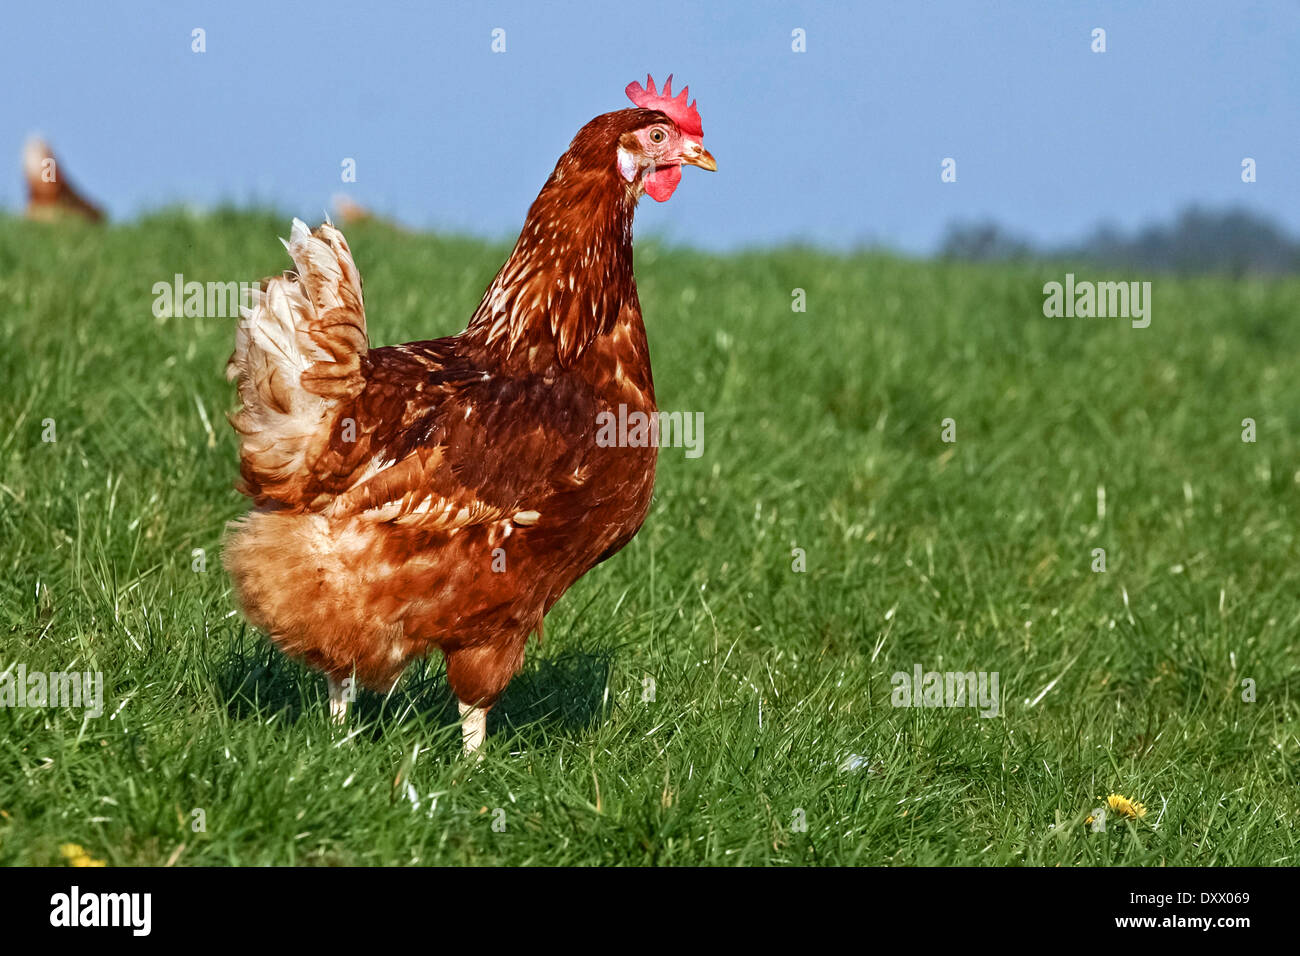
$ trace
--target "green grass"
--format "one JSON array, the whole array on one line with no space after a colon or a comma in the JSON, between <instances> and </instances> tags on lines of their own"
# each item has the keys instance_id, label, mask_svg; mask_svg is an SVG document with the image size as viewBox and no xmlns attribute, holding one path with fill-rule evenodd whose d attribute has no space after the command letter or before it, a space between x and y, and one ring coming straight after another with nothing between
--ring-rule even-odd
<instances>
[{"instance_id":1,"label":"green grass","mask_svg":"<svg viewBox=\"0 0 1300 956\"><path fill-rule=\"evenodd\" d=\"M91 721L74 709L0 709L0 864L54 864L67 841L112 864L1279 864L1296 865L1300 711L1296 505L1300 463L1300 281L1153 280L1153 324L1139 331L1120 320L1044 319L1041 287L1067 267L971 267L789 250L719 258L643 245L637 271L662 408L705 412L704 457L662 452L655 504L640 536L561 600L493 718L485 762L473 768L459 757L455 711L436 659L410 671L391 698L363 697L347 740L326 724L324 680L281 658L237 616L218 554L224 523L241 512L224 364L232 344L232 320L153 317L151 287L178 272L198 281L253 279L285 267L279 216L222 214L205 220L170 214L100 231L0 221L0 670L102 671L107 714ZM460 330L505 253L504 246L353 228L374 342L378 345ZM890 674L924 668L999 672L1003 715L981 720L972 710L892 708ZM1090 833L1081 820L1111 791L1146 803L1147 818ZM807 290L807 313L791 313L793 288ZM942 419L956 420L956 444L940 441ZM1245 417L1258 422L1258 442L1240 440ZM806 549L807 572L792 572L793 548ZM43 420L55 419L57 443L41 442ZM1096 547L1106 549L1107 572L1090 570ZM206 572L192 571L193 549L206 549ZM1245 678L1256 681L1257 701L1242 701ZM192 830L193 809L205 811L206 832Z\"/></svg>"}]
</instances>

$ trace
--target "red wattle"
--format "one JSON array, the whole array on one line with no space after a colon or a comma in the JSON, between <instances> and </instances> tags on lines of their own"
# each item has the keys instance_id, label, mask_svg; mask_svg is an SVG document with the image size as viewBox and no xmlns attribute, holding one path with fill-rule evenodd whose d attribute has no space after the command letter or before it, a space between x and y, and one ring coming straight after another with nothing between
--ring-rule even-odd
<instances>
[{"instance_id":1,"label":"red wattle","mask_svg":"<svg viewBox=\"0 0 1300 956\"><path fill-rule=\"evenodd\" d=\"M680 165L657 167L645 176L645 192L658 202L663 202L668 200L681 180L682 174Z\"/></svg>"}]
</instances>

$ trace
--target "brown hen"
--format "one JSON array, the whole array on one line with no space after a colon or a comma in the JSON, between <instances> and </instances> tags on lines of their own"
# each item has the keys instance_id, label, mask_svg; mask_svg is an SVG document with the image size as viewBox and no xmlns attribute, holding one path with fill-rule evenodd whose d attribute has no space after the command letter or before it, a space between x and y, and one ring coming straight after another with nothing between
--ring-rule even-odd
<instances>
[{"instance_id":1,"label":"brown hen","mask_svg":"<svg viewBox=\"0 0 1300 956\"><path fill-rule=\"evenodd\" d=\"M45 222L50 222L69 217L98 222L104 218L102 210L79 193L67 179L48 144L34 136L25 143L23 153L23 167L28 193L28 201L25 214L28 219Z\"/></svg>"},{"instance_id":2,"label":"brown hen","mask_svg":"<svg viewBox=\"0 0 1300 956\"><path fill-rule=\"evenodd\" d=\"M581 575L626 545L641 526L650 504L656 461L655 447L601 447L596 440L598 416L619 410L655 412L648 347L633 275L631 220L642 193L664 202L679 183L682 163L715 170L694 105L671 95L671 77L662 94L634 83L626 91L638 107L604 114L580 129L532 206L518 241L462 334L446 338L373 349L368 342L360 276L344 236L328 222L312 233L296 219L287 246L297 271L269 281L240 325L227 376L237 381L242 408L230 420L240 435L241 489L256 507L230 527L223 555L248 619L268 633L280 650L327 674L334 718L344 719L350 677L375 690L389 690L409 662L439 648L445 656L448 682L460 702L465 750L474 751L484 740L485 716L521 665L528 635L541 631L544 614Z\"/></svg>"}]
</instances>

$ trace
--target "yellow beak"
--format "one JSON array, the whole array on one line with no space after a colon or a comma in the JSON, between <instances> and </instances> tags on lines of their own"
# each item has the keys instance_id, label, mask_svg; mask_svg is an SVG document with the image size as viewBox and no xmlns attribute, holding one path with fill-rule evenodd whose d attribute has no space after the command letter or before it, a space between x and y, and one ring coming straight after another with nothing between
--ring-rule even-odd
<instances>
[{"instance_id":1,"label":"yellow beak","mask_svg":"<svg viewBox=\"0 0 1300 956\"><path fill-rule=\"evenodd\" d=\"M690 164L709 171L716 171L718 167L714 158L711 153L700 145L692 142L682 154L682 164Z\"/></svg>"}]
</instances>

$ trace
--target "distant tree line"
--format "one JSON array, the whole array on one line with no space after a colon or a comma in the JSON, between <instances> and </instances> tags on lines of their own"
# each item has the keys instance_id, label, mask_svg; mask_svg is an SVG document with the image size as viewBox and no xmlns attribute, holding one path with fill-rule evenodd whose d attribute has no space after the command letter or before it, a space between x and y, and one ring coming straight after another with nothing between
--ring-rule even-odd
<instances>
[{"instance_id":1,"label":"distant tree line","mask_svg":"<svg viewBox=\"0 0 1300 956\"><path fill-rule=\"evenodd\" d=\"M1234 275L1300 273L1300 241L1286 233L1275 221L1254 212L1238 209L1215 211L1191 206L1180 213L1171 223L1150 225L1128 235L1110 225L1101 225L1082 241L1052 246L1038 246L1023 237L1013 235L994 222L953 223L946 232L939 250L940 258L977 262L998 262L1048 260L1108 267L1127 267L1182 274L1215 273Z\"/></svg>"}]
</instances>

